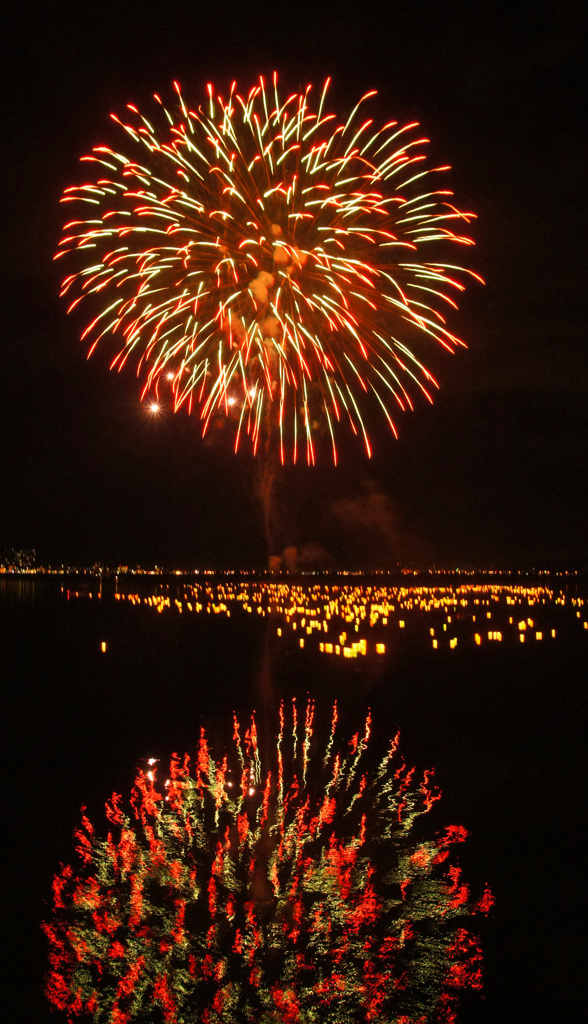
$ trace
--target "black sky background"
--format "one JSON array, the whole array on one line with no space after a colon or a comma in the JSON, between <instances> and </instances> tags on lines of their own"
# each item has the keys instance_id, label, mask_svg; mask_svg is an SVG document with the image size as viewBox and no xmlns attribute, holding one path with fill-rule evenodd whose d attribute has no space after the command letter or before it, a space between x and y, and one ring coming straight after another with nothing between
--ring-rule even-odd
<instances>
[{"instance_id":1,"label":"black sky background","mask_svg":"<svg viewBox=\"0 0 588 1024\"><path fill-rule=\"evenodd\" d=\"M153 90L167 96L175 78L195 105L209 80L225 88L235 77L244 91L277 68L285 87L298 88L333 76L332 103L343 112L367 89L378 89L376 108L384 119L420 120L435 160L449 164L458 206L477 212L475 265L488 284L471 288L453 325L470 348L432 361L442 386L436 402L400 419L398 443L383 429L375 435L372 461L346 441L340 469L298 467L285 474L279 489L281 543L327 551L333 565L366 567L396 563L488 566L575 565L585 559L585 501L588 437L585 305L586 135L582 96L586 49L584 4L572 2L534 5L533 10L487 2L304 4L193 3L10 4L3 34L8 56L2 96L2 210L0 356L0 547L33 547L45 558L238 567L264 563L261 523L252 493L252 460L225 452L222 444L202 444L197 421L167 413L156 420L144 416L134 375L108 373L109 347L88 361L79 337L84 321L67 316L58 292L62 268L52 262L63 218L59 195L81 177L78 158L111 133L108 114L131 101L146 110Z\"/></svg>"}]
</instances>

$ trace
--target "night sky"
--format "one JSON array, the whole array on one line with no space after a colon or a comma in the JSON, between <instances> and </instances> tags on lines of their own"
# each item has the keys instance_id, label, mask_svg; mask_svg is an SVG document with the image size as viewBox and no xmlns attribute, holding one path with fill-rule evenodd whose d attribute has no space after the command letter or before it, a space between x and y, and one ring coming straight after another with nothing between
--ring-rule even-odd
<instances>
[{"instance_id":1,"label":"night sky","mask_svg":"<svg viewBox=\"0 0 588 1024\"><path fill-rule=\"evenodd\" d=\"M281 544L292 544L326 564L366 568L396 564L517 567L585 564L585 488L588 448L585 237L587 151L581 80L586 58L584 3L534 4L531 15L520 5L482 2L305 4L122 3L13 3L3 35L9 53L2 95L2 293L1 336L0 547L34 547L44 559L244 568L264 563L263 536L252 489L251 458L232 455L221 440L203 445L197 420L182 414L149 418L139 405L136 376L108 372L109 345L88 362L80 337L85 315L68 317L58 294L62 269L52 262L64 216L58 200L64 188L82 179L77 158L112 136L108 114L130 102L147 110L153 90L168 98L175 78L193 105L200 103L207 80L225 89L235 77L243 91L277 68L285 88L297 89L333 76L332 105L343 113L368 89L378 89L377 109L384 120L421 121L434 161L452 164L451 182L460 208L476 211L474 266L488 283L470 288L453 325L470 346L452 357L435 354L431 363L442 385L434 407L419 402L416 412L400 417L398 442L383 427L375 435L372 461L350 442L342 446L342 466L289 470L279 485Z\"/></svg>"}]
</instances>

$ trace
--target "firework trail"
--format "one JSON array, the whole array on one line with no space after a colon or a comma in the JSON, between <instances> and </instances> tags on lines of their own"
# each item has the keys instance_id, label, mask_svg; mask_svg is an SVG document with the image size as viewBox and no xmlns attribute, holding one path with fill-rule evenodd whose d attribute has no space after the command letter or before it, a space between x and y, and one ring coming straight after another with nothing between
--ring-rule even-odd
<instances>
[{"instance_id":1,"label":"firework trail","mask_svg":"<svg viewBox=\"0 0 588 1024\"><path fill-rule=\"evenodd\" d=\"M156 94L157 110L147 118L132 104L124 120L111 115L126 137L125 151L100 145L83 159L94 173L88 181L67 189L62 199L84 212L65 225L59 253L83 265L64 279L63 292L73 294L70 310L83 301L92 317L82 336L91 340L91 351L109 334L118 347L111 366L120 370L129 361L135 365L144 398L168 397L176 410L183 406L199 415L203 433L219 423L230 423L236 449L247 434L255 453L283 463L302 457L314 464L318 438L326 437L337 463L337 438L345 421L371 454L368 430L371 407L379 408L395 433L393 411L412 407L412 393L421 390L429 400L436 382L421 360L430 340L451 351L461 343L445 321L468 275L478 276L447 256L452 247L474 244L462 231L474 214L460 212L437 178L447 167L428 167L416 125L377 124L363 111L370 92L341 120L327 109L328 79L313 105L311 88L281 98L275 74L271 87L262 80L244 96L233 85L225 99L209 85L207 103L192 110L176 82L177 101L171 111Z\"/></svg>"},{"instance_id":2,"label":"firework trail","mask_svg":"<svg viewBox=\"0 0 588 1024\"><path fill-rule=\"evenodd\" d=\"M419 782L397 754L398 736L374 769L367 764L371 720L347 743L339 737L336 705L326 744L316 743L314 702L309 701L303 713L281 707L274 760L268 771L262 766L254 715L246 729L234 718L232 748L215 760L203 730L190 773L188 755L172 757L169 779L159 788L154 765L138 773L128 815L116 793L106 805L110 831L101 839L83 812L82 827L75 833L81 865L77 873L68 865L54 878L54 916L44 927L50 946L47 998L69 1019L122 1024L135 1020L215 1024L240 1021L392 1021L402 1024L454 1021L459 990L481 988L481 952L467 925L471 914L488 910L493 900L488 891L475 903L449 856L452 845L465 839L465 829L452 825L434 839L425 839L419 822L439 798L427 771Z\"/></svg>"}]
</instances>

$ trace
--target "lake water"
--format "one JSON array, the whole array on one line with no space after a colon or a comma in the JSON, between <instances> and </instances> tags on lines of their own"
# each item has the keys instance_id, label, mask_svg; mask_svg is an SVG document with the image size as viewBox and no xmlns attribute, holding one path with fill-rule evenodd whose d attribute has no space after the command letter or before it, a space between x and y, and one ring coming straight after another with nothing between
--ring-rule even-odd
<instances>
[{"instance_id":1,"label":"lake water","mask_svg":"<svg viewBox=\"0 0 588 1024\"><path fill-rule=\"evenodd\" d=\"M490 882L497 902L484 929L485 999L465 1006L461 1021L500 1024L574 1019L581 978L583 866L578 833L582 818L584 751L583 713L588 661L588 606L578 584L547 579L515 581L508 589L462 579L384 589L382 581L305 579L287 587L226 578L197 580L126 577L115 581L29 577L0 580L1 660L7 722L4 765L7 935L13 951L7 999L11 1022L54 1020L41 993L46 951L40 929L54 869L72 858L71 835L83 803L97 825L103 821L103 803L113 790L129 793L136 765L148 757L168 758L172 751L193 750L202 724L218 742L230 738L232 710L245 717L253 708L271 721L281 699L314 697L325 718L336 698L346 728L360 728L368 708L373 709L374 743L382 744L400 728L403 755L420 769L433 766L443 794L438 813L445 824L462 823L471 834L459 857L465 876L475 884Z\"/></svg>"}]
</instances>

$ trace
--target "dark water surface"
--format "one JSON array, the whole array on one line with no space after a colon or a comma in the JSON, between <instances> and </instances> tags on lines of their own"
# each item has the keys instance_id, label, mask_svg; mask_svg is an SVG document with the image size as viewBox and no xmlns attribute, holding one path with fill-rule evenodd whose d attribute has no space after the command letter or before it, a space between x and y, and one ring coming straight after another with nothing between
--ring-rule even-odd
<instances>
[{"instance_id":1,"label":"dark water surface","mask_svg":"<svg viewBox=\"0 0 588 1024\"><path fill-rule=\"evenodd\" d=\"M103 823L103 802L114 789L128 795L140 759L193 749L202 723L217 740L230 739L233 709L244 716L253 708L270 718L280 699L311 694L326 717L335 697L348 728L359 729L368 706L374 713L373 742L383 744L399 727L403 754L420 769L433 766L444 795L438 810L443 822L464 824L472 834L459 856L467 881L491 884L497 902L484 929L485 998L464 1006L461 1021L488 1024L577 1020L583 976L584 923L582 909L585 874L580 842L584 795L584 696L588 675L588 633L560 631L553 643L466 644L442 651L406 640L381 659L331 659L289 637L278 644L274 621L253 615L158 615L151 607L118 601L106 585L101 599L67 598L58 579L0 580L0 653L5 711L4 766L5 935L11 950L3 1008L10 1023L55 1021L41 992L46 950L40 930L54 870L73 856L72 835L83 803L98 827ZM272 676L260 677L264 649L268 651Z\"/></svg>"}]
</instances>

